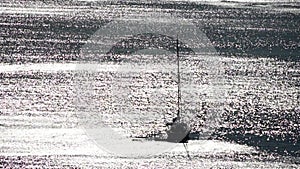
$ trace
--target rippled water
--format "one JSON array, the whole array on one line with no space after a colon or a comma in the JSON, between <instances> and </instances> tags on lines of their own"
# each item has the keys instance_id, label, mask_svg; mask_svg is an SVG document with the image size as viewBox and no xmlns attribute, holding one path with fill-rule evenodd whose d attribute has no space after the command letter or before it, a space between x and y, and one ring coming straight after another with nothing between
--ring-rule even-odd
<instances>
[{"instance_id":1,"label":"rippled water","mask_svg":"<svg viewBox=\"0 0 300 169\"><path fill-rule=\"evenodd\" d=\"M300 28L299 3L295 2L274 3L208 2L175 2L168 1L148 2L120 1L116 2L90 1L69 1L65 2L35 1L20 1L2 1L0 9L1 42L0 89L0 166L9 167L38 167L45 166L51 168L90 167L157 168L178 168L182 167L195 168L298 168L300 162L299 155L300 151L299 134L300 123L299 90L300 86L299 37ZM98 148L82 128L82 115L78 111L78 77L82 77L82 72L76 71L76 67L81 60L87 60L80 55L80 49L100 27L119 17L133 18L155 12L166 13L190 19L205 33L217 51L224 70L221 83L215 83L226 90L222 104L222 112L219 118L220 122L208 139L190 141L188 145L192 160L188 159L181 143L173 149L149 158L117 158ZM176 115L176 75L172 58L148 58L141 54L137 54L128 62L120 62L111 60L99 63L101 68L93 74L94 82L92 90L99 106L96 111L102 112L101 117L106 119L108 124L115 127L123 127L129 135L138 136L165 130L165 123ZM188 111L192 114L191 125L194 132L201 132L208 121L203 113L208 108L212 108L217 100L210 99L201 88L206 84L213 85L209 67L203 65L203 69L199 72L194 73L195 88L189 93L192 99L187 98L183 101L186 109L192 109L192 105L196 105L194 111ZM117 87L125 88L128 93L130 84L133 91L126 101L116 97L117 104L126 104L125 110L113 111L106 109L111 104L112 88L117 92ZM135 66L135 71L131 74L116 71L115 66ZM167 72L150 72L156 69L157 65L164 66ZM201 59L195 57L193 63L201 67ZM139 113L134 116L120 113L125 111ZM133 60L144 60L142 64ZM148 71L140 74L140 70ZM121 91L117 96L123 96ZM91 122L94 118L86 119ZM183 73L183 78L188 74Z\"/></svg>"}]
</instances>

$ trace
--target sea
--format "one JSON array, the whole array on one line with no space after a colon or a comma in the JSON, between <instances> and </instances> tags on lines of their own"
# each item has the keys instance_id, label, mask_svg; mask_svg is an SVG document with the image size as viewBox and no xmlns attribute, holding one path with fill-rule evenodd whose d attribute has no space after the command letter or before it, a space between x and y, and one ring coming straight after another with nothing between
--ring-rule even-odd
<instances>
[{"instance_id":1,"label":"sea","mask_svg":"<svg viewBox=\"0 0 300 169\"><path fill-rule=\"evenodd\" d=\"M300 168L300 2L296 0L214 0L210 1L200 0L55 0L1 0L0 7L0 168ZM185 146L181 143L160 144L146 139L152 135L165 134L171 121L177 116L178 108L182 119L189 125L192 133L199 136L189 141ZM180 56L179 61L176 52L178 47Z\"/></svg>"}]
</instances>

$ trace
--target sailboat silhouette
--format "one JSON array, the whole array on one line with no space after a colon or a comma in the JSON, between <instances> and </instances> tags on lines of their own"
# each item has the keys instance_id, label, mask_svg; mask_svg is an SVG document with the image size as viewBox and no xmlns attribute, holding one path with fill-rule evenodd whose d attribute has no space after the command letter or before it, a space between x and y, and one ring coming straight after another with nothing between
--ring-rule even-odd
<instances>
[{"instance_id":1,"label":"sailboat silhouette","mask_svg":"<svg viewBox=\"0 0 300 169\"><path fill-rule=\"evenodd\" d=\"M138 138L145 138L149 140L162 141L177 143L187 143L190 138L190 134L191 130L188 124L183 121L181 114L181 95L180 76L180 64L179 45L179 41L177 37L176 44L177 64L177 90L177 116L174 118L172 123L167 123L166 125L170 128L166 131L167 137L163 138L159 136L161 136L161 134L152 134L145 137L135 137Z\"/></svg>"},{"instance_id":2,"label":"sailboat silhouette","mask_svg":"<svg viewBox=\"0 0 300 169\"><path fill-rule=\"evenodd\" d=\"M190 131L191 131L188 125L184 122L183 121L181 117L181 97L180 78L180 65L179 46L179 41L177 37L176 44L177 63L177 88L178 86L177 95L177 114L176 118L173 119L173 123L167 125L171 125L170 129L167 132L167 137L166 141L170 142L183 143L187 143L189 138Z\"/></svg>"}]
</instances>

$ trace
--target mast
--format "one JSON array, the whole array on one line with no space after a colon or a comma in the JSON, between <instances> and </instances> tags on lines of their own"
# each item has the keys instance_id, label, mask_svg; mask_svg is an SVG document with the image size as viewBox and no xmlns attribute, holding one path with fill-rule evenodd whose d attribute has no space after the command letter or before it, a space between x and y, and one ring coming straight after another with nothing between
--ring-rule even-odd
<instances>
[{"instance_id":1,"label":"mast","mask_svg":"<svg viewBox=\"0 0 300 169\"><path fill-rule=\"evenodd\" d=\"M179 49L179 45L178 34L177 37L176 44L177 60L177 79L178 77L177 81L178 89L177 107L178 105L177 110L177 120L180 121L180 104L181 98L180 83L180 66L179 62L180 64Z\"/></svg>"}]
</instances>

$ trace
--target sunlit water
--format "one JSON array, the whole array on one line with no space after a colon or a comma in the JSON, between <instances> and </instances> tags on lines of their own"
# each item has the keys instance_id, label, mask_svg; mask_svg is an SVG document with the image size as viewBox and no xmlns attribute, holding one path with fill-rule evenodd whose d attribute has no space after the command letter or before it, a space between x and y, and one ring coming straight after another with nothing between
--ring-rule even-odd
<instances>
[{"instance_id":1,"label":"sunlit water","mask_svg":"<svg viewBox=\"0 0 300 169\"><path fill-rule=\"evenodd\" d=\"M299 154L300 147L299 140L300 117L299 97L300 79L299 44L299 3L228 3L215 1L210 3L175 3L165 1L154 3L117 2L73 1L62 3L47 3L18 1L14 3L3 1L0 8L2 13L0 17L1 33L0 40L1 46L0 87L0 154L0 167L29 167L36 166L59 167L78 167L89 168L93 167L176 168L184 167L193 168L231 168L298 168L300 163ZM224 71L220 83L213 82L208 66L203 65L203 69L193 76L194 88L186 91L193 99L187 97L183 102L191 117L190 123L193 131L202 131L208 121L203 114L205 110L214 106L215 102L222 100L222 112L218 118L219 124L207 139L190 141L188 145L192 160L188 159L182 144L178 144L174 148L152 157L138 158L118 158L98 148L91 138L87 136L82 126L83 121L95 123L94 119L78 112L78 96L87 99L93 98L101 106L95 106L93 112L101 112L100 118L105 120L107 125L117 128L122 127L128 136L140 136L166 130L165 123L170 121L176 114L176 73L175 60L171 57L169 62L161 58L148 58L141 54L134 55L144 62L129 62L123 63L110 61L97 63L99 68L93 75L93 95L78 94L78 85L82 82L77 78L85 76L75 69L82 59L79 54L80 48L95 31L110 20L123 16L144 16L147 12L156 12L169 13L190 19L203 30L217 50ZM204 87L218 84L226 91L223 99L216 100L208 98L212 90L203 90ZM115 100L117 110L110 110L111 99ZM154 71L164 65L165 73ZM129 72L120 71L120 66L125 66ZM187 74L183 70L183 79ZM183 69L189 67L183 64ZM127 68L131 66L135 69ZM121 112L131 112L126 114Z\"/></svg>"}]
</instances>

